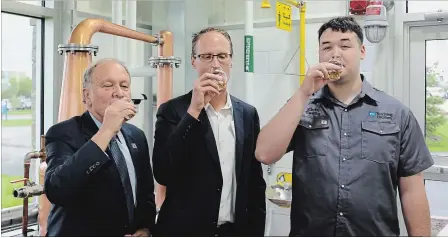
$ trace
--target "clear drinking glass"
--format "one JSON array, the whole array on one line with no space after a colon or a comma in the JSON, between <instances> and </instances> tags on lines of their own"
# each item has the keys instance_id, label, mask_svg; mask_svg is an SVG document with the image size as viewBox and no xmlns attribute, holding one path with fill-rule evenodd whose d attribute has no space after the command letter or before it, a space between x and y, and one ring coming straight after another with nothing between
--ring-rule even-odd
<instances>
[{"instance_id":1,"label":"clear drinking glass","mask_svg":"<svg viewBox=\"0 0 448 238\"><path fill-rule=\"evenodd\" d=\"M227 75L223 69L222 68L218 68L213 71L213 74L220 75L222 78L222 80L218 80L218 87L219 91L221 91L227 87L227 83L228 79Z\"/></svg>"},{"instance_id":2,"label":"clear drinking glass","mask_svg":"<svg viewBox=\"0 0 448 238\"><path fill-rule=\"evenodd\" d=\"M339 80L340 78L341 71L339 70L331 70L327 73L329 73L329 79L332 80ZM343 67L343 66L340 60L336 58L333 58L329 60L328 63L331 63L337 65L341 67Z\"/></svg>"}]
</instances>

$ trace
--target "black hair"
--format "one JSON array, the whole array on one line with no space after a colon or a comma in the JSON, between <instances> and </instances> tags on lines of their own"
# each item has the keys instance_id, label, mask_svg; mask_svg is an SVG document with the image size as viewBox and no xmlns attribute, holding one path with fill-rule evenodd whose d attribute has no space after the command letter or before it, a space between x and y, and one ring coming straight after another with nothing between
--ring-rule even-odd
<instances>
[{"instance_id":1,"label":"black hair","mask_svg":"<svg viewBox=\"0 0 448 238\"><path fill-rule=\"evenodd\" d=\"M345 17L340 17L334 18L323 24L320 28L318 32L318 39L319 41L324 31L330 28L334 31L340 31L344 33L348 31L354 32L357 36L361 44L363 43L363 31L359 24L357 23L353 17L349 16L343 16Z\"/></svg>"}]
</instances>

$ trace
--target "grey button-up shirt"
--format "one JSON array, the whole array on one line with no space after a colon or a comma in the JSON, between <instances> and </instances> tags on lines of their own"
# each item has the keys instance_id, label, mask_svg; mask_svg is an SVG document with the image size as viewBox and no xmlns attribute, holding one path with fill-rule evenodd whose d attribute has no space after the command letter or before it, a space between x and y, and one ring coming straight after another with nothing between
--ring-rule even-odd
<instances>
[{"instance_id":1,"label":"grey button-up shirt","mask_svg":"<svg viewBox=\"0 0 448 238\"><path fill-rule=\"evenodd\" d=\"M396 99L372 87L362 76L363 83L361 92L350 105L345 105L337 100L331 95L327 85L310 98L287 151L293 151L293 194L291 212L291 236L399 236L399 228L396 201L398 178L417 174L434 164L420 128L411 111Z\"/></svg>"}]
</instances>

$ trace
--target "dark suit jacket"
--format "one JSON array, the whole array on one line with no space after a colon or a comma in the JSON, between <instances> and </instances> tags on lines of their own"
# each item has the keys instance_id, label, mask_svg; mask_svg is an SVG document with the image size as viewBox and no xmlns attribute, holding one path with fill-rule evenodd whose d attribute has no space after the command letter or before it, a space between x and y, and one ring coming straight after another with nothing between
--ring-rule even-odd
<instances>
[{"instance_id":1,"label":"dark suit jacket","mask_svg":"<svg viewBox=\"0 0 448 238\"><path fill-rule=\"evenodd\" d=\"M155 142L153 156L154 175L157 182L166 186L166 198L159 212L154 236L213 236L217 223L219 213L221 193L223 182L219 159L213 132L205 110L203 108L198 121L187 112L193 92L189 93L161 105L158 111L155 132ZM260 130L258 113L254 107L236 98L231 95L236 136L236 144L235 161L237 184L235 212L235 236L263 236L265 228L266 208L265 194L266 184L264 180L261 165L256 159L254 155L257 137Z\"/></svg>"},{"instance_id":2,"label":"dark suit jacket","mask_svg":"<svg viewBox=\"0 0 448 238\"><path fill-rule=\"evenodd\" d=\"M49 129L46 135L46 147L48 167L45 176L44 190L52 206L48 222L48 236L123 236L127 234L133 234L138 228L148 228L151 232L155 221L156 211L154 199L154 182L151 168L147 141L143 131L128 123L123 124L121 131L127 143L134 164L136 175L136 191L137 203L134 214L134 221L131 225L129 221L124 191L117 168L113 159L108 157L90 138L99 130L87 111L81 116L77 116L53 126Z\"/></svg>"}]
</instances>

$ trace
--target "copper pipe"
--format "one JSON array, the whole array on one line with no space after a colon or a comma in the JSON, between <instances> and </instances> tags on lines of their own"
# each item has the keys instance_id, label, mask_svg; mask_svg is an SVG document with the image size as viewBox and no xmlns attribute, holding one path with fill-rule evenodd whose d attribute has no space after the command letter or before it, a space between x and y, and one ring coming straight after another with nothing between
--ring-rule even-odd
<instances>
[{"instance_id":1,"label":"copper pipe","mask_svg":"<svg viewBox=\"0 0 448 238\"><path fill-rule=\"evenodd\" d=\"M28 187L29 174L30 164L32 159L36 159L40 158L45 157L45 152L40 151L38 152L30 152L25 155L24 162L24 179L23 179L25 188L27 185ZM22 225L22 234L25 238L27 236L28 226L28 197L24 197L26 198L23 198L23 204Z\"/></svg>"},{"instance_id":2,"label":"copper pipe","mask_svg":"<svg viewBox=\"0 0 448 238\"><path fill-rule=\"evenodd\" d=\"M46 230L47 226L48 214L44 212L41 213L41 211L50 211L51 207L51 205L47 198L45 194L41 194L39 198L38 218L39 230L39 236L46 236ZM39 184L44 185L44 179L45 173L47 166L46 160L45 141L45 136L41 134L41 151L44 155L45 156L41 157L41 162L39 168Z\"/></svg>"},{"instance_id":3,"label":"copper pipe","mask_svg":"<svg viewBox=\"0 0 448 238\"><path fill-rule=\"evenodd\" d=\"M92 57L90 53L86 51L79 51L75 52L66 52L63 80L58 118L59 122L69 119L74 116L79 115L86 110L82 101L82 76L85 70L92 61ZM92 36L97 32L115 35L143 41L150 43L158 43L158 39L156 37L132 30L122 26L105 21L102 19L85 19L77 25L71 34L68 43L76 44L84 46L90 45Z\"/></svg>"},{"instance_id":4,"label":"copper pipe","mask_svg":"<svg viewBox=\"0 0 448 238\"><path fill-rule=\"evenodd\" d=\"M100 32L113 35L120 36L128 38L142 41L150 43L159 43L156 37L149 35L115 24L105 21L102 19L85 19L77 25L75 29L73 30L69 39L69 43L75 43L79 44L86 45L90 44L92 36L97 32Z\"/></svg>"},{"instance_id":5,"label":"copper pipe","mask_svg":"<svg viewBox=\"0 0 448 238\"><path fill-rule=\"evenodd\" d=\"M92 52L85 49L81 50L66 50L64 71L58 118L58 122L60 122L81 114L85 111L85 107L82 101L82 76L87 67L92 61ZM166 44L163 42L169 42L167 47L159 46L160 52L172 55L172 35L168 32L162 32L161 37L166 37L166 39L160 39L156 37L132 30L122 26L108 22L102 19L85 19L75 27L69 38L68 43L80 47L85 47L90 45L92 36L97 32L120 36L159 45ZM39 221L40 235L45 237L47 228L47 220L51 209L51 205L46 196L41 195L39 205ZM171 97L172 79L172 69L163 69L159 75L166 77L170 77L169 79L160 81L165 87L169 87L169 91L164 91L164 95ZM46 168L46 163L41 163L41 178L42 182Z\"/></svg>"},{"instance_id":6,"label":"copper pipe","mask_svg":"<svg viewBox=\"0 0 448 238\"><path fill-rule=\"evenodd\" d=\"M173 92L173 68L168 65L164 65L162 66L158 66L157 71L157 78L158 82L157 87L157 108L162 104L172 98ZM173 51L173 37L171 32L165 31L161 31L160 34L164 40L164 44L159 46L158 51L159 56L163 57L167 57L174 56ZM165 199L166 193L166 187L157 183L156 188L156 205L159 209L161 207Z\"/></svg>"},{"instance_id":7,"label":"copper pipe","mask_svg":"<svg viewBox=\"0 0 448 238\"><path fill-rule=\"evenodd\" d=\"M173 78L173 67L169 65L163 64L165 65L160 65L157 69L157 108L163 103L167 101L172 98ZM174 56L173 53L173 37L171 32L167 31L161 31L160 34L164 41L164 45L159 45L158 49L158 53L160 57L170 57Z\"/></svg>"}]
</instances>

